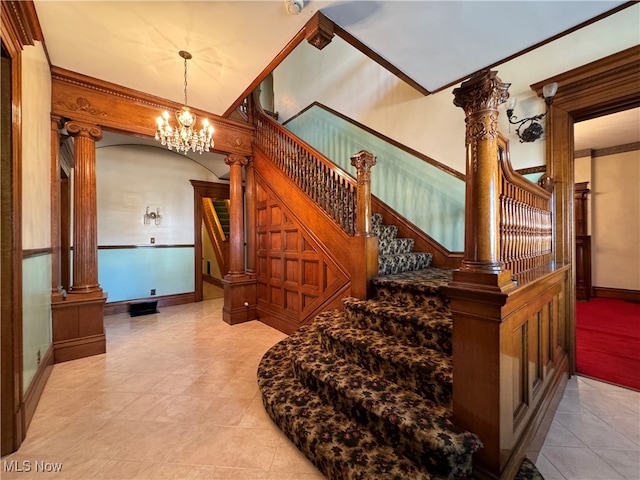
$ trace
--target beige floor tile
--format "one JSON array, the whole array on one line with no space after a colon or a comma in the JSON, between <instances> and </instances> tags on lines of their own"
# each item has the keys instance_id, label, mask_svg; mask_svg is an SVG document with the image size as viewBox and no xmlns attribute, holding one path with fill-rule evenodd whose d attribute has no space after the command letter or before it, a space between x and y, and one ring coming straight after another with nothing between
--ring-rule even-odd
<instances>
[{"instance_id":1,"label":"beige floor tile","mask_svg":"<svg viewBox=\"0 0 640 480\"><path fill-rule=\"evenodd\" d=\"M287 336L259 322L229 326L221 320L222 300L211 300L194 304L162 308L159 314L132 318L125 314L105 317L108 354L55 365L25 440L19 452L2 460L62 462L62 472L34 478L89 479L201 480L319 480L324 478L274 424L264 410L256 379L256 368L267 349ZM640 393L578 376L569 380L559 409L537 463L547 480L584 480L633 478L640 452ZM3 472L2 479L32 480L33 472Z\"/></svg>"},{"instance_id":2,"label":"beige floor tile","mask_svg":"<svg viewBox=\"0 0 640 480\"><path fill-rule=\"evenodd\" d=\"M113 458L118 460L139 461L154 463L164 463L172 459L174 453L180 446L189 441L194 429L192 425L173 424L160 422L143 422L143 427L135 434L123 441Z\"/></svg>"},{"instance_id":3,"label":"beige floor tile","mask_svg":"<svg viewBox=\"0 0 640 480\"><path fill-rule=\"evenodd\" d=\"M39 417L37 421L41 424L34 427L38 430L28 432L27 437L19 449L19 453L33 456L44 455L56 457L61 457L65 455L77 445L82 442L106 423L106 419L88 417L84 417L81 421L67 417Z\"/></svg>"},{"instance_id":4,"label":"beige floor tile","mask_svg":"<svg viewBox=\"0 0 640 480\"><path fill-rule=\"evenodd\" d=\"M90 478L93 480L154 480L146 474L145 471L152 467L152 464L143 462L134 462L118 460L110 460L97 472Z\"/></svg>"},{"instance_id":5,"label":"beige floor tile","mask_svg":"<svg viewBox=\"0 0 640 480\"><path fill-rule=\"evenodd\" d=\"M568 480L615 480L624 478L619 474L589 448L563 447L543 447L542 453L562 474Z\"/></svg>"},{"instance_id":6,"label":"beige floor tile","mask_svg":"<svg viewBox=\"0 0 640 480\"><path fill-rule=\"evenodd\" d=\"M136 422L116 420L109 420L69 451L69 456L76 458L88 458L111 459L122 447L126 443L134 436L138 434L145 425L140 422Z\"/></svg>"}]
</instances>

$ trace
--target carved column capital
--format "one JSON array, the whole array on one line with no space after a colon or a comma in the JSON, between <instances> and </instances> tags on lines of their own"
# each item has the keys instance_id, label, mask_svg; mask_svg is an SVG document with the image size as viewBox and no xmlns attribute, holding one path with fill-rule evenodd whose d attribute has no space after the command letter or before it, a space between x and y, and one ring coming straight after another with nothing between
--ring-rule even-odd
<instances>
[{"instance_id":1,"label":"carved column capital","mask_svg":"<svg viewBox=\"0 0 640 480\"><path fill-rule=\"evenodd\" d=\"M241 167L247 164L249 160L245 157L240 155L233 154L229 154L231 155L226 156L224 160L225 164L230 165L228 166L236 165Z\"/></svg>"},{"instance_id":2,"label":"carved column capital","mask_svg":"<svg viewBox=\"0 0 640 480\"><path fill-rule=\"evenodd\" d=\"M475 74L468 80L462 83L460 87L454 89L454 105L462 108L467 116L485 110L497 110L498 106L506 101L509 96L508 91L511 83L503 83L497 76L497 71L484 70Z\"/></svg>"},{"instance_id":3,"label":"carved column capital","mask_svg":"<svg viewBox=\"0 0 640 480\"><path fill-rule=\"evenodd\" d=\"M64 124L66 129L72 136L76 137L77 136L89 138L95 141L101 140L102 136L102 129L96 125L82 122L73 121L69 121Z\"/></svg>"},{"instance_id":4,"label":"carved column capital","mask_svg":"<svg viewBox=\"0 0 640 480\"><path fill-rule=\"evenodd\" d=\"M357 181L359 185L365 182L370 183L370 177L371 169L377 162L377 157L371 153L364 150L362 150L351 157L351 165L355 167L357 172Z\"/></svg>"}]
</instances>

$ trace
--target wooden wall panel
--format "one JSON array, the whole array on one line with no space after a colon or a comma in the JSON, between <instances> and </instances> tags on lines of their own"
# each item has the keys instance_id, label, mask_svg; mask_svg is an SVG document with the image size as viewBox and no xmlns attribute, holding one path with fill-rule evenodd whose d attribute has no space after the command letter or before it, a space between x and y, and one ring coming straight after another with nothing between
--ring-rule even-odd
<instances>
[{"instance_id":1,"label":"wooden wall panel","mask_svg":"<svg viewBox=\"0 0 640 480\"><path fill-rule=\"evenodd\" d=\"M256 179L257 190L256 213L257 224L256 228L257 248L256 274L258 286L258 310L260 319L288 333L311 321L327 302L333 301L349 284L348 274L336 262L304 226L297 221L282 199L275 194L257 172Z\"/></svg>"}]
</instances>

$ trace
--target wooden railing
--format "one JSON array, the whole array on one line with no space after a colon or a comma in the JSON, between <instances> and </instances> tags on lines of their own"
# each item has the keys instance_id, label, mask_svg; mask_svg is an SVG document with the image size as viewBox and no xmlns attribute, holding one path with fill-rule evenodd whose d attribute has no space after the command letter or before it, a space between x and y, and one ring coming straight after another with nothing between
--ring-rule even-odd
<instances>
[{"instance_id":1,"label":"wooden railing","mask_svg":"<svg viewBox=\"0 0 640 480\"><path fill-rule=\"evenodd\" d=\"M203 218L205 223L205 227L210 235L215 254L219 264L220 270L223 275L228 271L228 257L229 253L228 242L216 213L211 199L202 197L202 204Z\"/></svg>"},{"instance_id":2,"label":"wooden railing","mask_svg":"<svg viewBox=\"0 0 640 480\"><path fill-rule=\"evenodd\" d=\"M499 155L500 177L500 260L513 275L517 275L523 272L546 265L551 261L552 255L552 194L543 188L531 182L517 172L513 170L509 159L508 144L505 138L500 135L498 149Z\"/></svg>"},{"instance_id":3,"label":"wooden railing","mask_svg":"<svg viewBox=\"0 0 640 480\"><path fill-rule=\"evenodd\" d=\"M322 154L291 134L283 127L262 112L257 112L255 143L264 153L268 155L279 169L295 182L298 187L340 226L343 231L352 237L356 232L356 225L357 185L355 179L324 158Z\"/></svg>"}]
</instances>

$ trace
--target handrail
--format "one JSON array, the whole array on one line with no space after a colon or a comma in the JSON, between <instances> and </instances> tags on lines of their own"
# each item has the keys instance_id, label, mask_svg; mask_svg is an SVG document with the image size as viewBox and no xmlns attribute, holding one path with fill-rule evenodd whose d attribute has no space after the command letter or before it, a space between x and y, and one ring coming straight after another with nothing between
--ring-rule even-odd
<instances>
[{"instance_id":1,"label":"handrail","mask_svg":"<svg viewBox=\"0 0 640 480\"><path fill-rule=\"evenodd\" d=\"M549 264L552 257L552 193L531 182L513 169L510 162L508 147L508 142L503 136L499 135L498 147L499 163L501 175L500 208L500 259L508 270L514 275Z\"/></svg>"},{"instance_id":2,"label":"handrail","mask_svg":"<svg viewBox=\"0 0 640 480\"><path fill-rule=\"evenodd\" d=\"M356 232L357 184L353 177L329 161L319 152L309 145L294 136L260 109L256 109L256 127L255 144L273 160L274 164L298 185L305 193L309 197L339 225L342 230L350 236L354 236Z\"/></svg>"}]
</instances>

